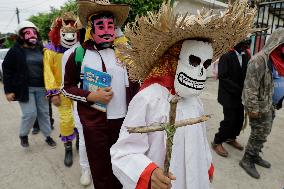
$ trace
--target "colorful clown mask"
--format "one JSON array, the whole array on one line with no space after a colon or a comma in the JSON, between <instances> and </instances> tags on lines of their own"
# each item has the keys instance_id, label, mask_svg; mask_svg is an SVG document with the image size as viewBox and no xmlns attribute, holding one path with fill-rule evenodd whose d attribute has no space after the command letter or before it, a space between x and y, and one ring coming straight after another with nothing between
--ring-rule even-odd
<instances>
[{"instance_id":1,"label":"colorful clown mask","mask_svg":"<svg viewBox=\"0 0 284 189\"><path fill-rule=\"evenodd\" d=\"M75 44L77 43L78 39L77 34L76 32L66 31L66 32L63 30L60 31L60 36L61 44L62 46L69 49L70 48Z\"/></svg>"},{"instance_id":2,"label":"colorful clown mask","mask_svg":"<svg viewBox=\"0 0 284 189\"><path fill-rule=\"evenodd\" d=\"M25 42L29 45L36 45L36 44L38 40L38 34L35 28L24 28L22 31L22 36Z\"/></svg>"},{"instance_id":3,"label":"colorful clown mask","mask_svg":"<svg viewBox=\"0 0 284 189\"><path fill-rule=\"evenodd\" d=\"M110 47L112 44L115 38L115 28L114 19L112 18L96 18L98 19L94 19L92 23L92 29L93 31L92 36L96 44L102 47Z\"/></svg>"},{"instance_id":4,"label":"colorful clown mask","mask_svg":"<svg viewBox=\"0 0 284 189\"><path fill-rule=\"evenodd\" d=\"M180 97L196 96L200 95L204 87L206 79L206 72L211 63L213 55L213 49L211 44L206 42L193 40L187 40L183 42L181 50L175 77L174 86L176 92Z\"/></svg>"}]
</instances>

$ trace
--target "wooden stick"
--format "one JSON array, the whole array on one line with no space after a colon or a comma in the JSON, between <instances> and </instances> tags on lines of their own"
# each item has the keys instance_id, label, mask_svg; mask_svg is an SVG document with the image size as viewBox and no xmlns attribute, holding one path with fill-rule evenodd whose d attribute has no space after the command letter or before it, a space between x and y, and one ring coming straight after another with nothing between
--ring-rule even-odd
<instances>
[{"instance_id":1,"label":"wooden stick","mask_svg":"<svg viewBox=\"0 0 284 189\"><path fill-rule=\"evenodd\" d=\"M165 123L159 124L161 123L154 123L147 127L143 126L133 127L127 127L127 129L129 133L145 133L159 131L163 131L166 125L170 124L169 123ZM185 126L189 125L193 125L199 123L207 121L211 118L211 115L203 115L203 116L195 118L187 119L179 121L176 122L175 125L176 128Z\"/></svg>"},{"instance_id":2,"label":"wooden stick","mask_svg":"<svg viewBox=\"0 0 284 189\"><path fill-rule=\"evenodd\" d=\"M166 147L166 152L164 164L164 174L165 176L169 176L169 171L170 163L172 152L173 140L176 130L175 126L176 112L177 105L178 99L179 98L175 97L171 100L170 105L169 119L169 123L168 127L165 127L167 136Z\"/></svg>"}]
</instances>

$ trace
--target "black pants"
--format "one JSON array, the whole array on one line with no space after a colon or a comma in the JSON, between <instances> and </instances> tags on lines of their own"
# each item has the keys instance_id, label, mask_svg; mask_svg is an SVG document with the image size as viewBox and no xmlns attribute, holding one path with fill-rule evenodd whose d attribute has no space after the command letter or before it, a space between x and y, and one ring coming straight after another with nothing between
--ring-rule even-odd
<instances>
[{"instance_id":1,"label":"black pants","mask_svg":"<svg viewBox=\"0 0 284 189\"><path fill-rule=\"evenodd\" d=\"M214 143L216 144L220 144L228 140L229 139L235 140L237 136L239 136L241 130L243 125L244 117L244 108L242 104L240 104L240 106L236 108L233 108L223 107L224 120L220 122L220 125L218 133L215 134Z\"/></svg>"}]
</instances>

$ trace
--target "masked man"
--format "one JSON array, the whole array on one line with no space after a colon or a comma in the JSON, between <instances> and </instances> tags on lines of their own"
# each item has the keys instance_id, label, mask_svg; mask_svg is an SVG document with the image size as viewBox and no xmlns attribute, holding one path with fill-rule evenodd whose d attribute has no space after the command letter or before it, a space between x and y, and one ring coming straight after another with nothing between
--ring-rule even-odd
<instances>
[{"instance_id":1,"label":"masked man","mask_svg":"<svg viewBox=\"0 0 284 189\"><path fill-rule=\"evenodd\" d=\"M121 130L119 140L111 147L111 154L114 173L126 189L158 189L163 188L186 189L209 189L210 181L213 176L212 158L206 135L206 128L204 123L197 124L177 129L173 140L172 157L170 164L170 176L164 176L163 171L165 155L166 138L165 131L159 131L146 134L129 134L126 127L147 127L154 123L169 123L170 100L174 94L181 97L177 105L176 116L176 121L198 117L204 114L203 105L198 97L204 88L206 77L206 70L211 63L212 59L217 59L221 54L246 36L252 24L254 11L247 8L246 1L242 1L229 8L225 15L215 15L211 17L203 12L199 15L179 16L174 15L172 6L164 3L158 13L150 13L146 16L137 19L134 26L127 26L125 34L130 40L131 48L123 48L121 52L128 55L126 60L129 70L130 77L135 80L140 80L144 81L140 91L130 103L128 111ZM228 30L230 23L241 23ZM236 32L241 35L236 36Z\"/></svg>"},{"instance_id":2,"label":"masked man","mask_svg":"<svg viewBox=\"0 0 284 189\"><path fill-rule=\"evenodd\" d=\"M130 94L128 77L126 68L122 66L118 58L119 54L114 46L115 32L115 27L120 27L124 22L128 16L129 8L127 5L111 4L107 0L101 1L102 0L88 1L78 1L79 10L78 11L81 22L86 26L86 41L71 54L68 60L65 68L64 87L62 91L66 96L74 100L78 101L77 106L78 113L83 127L86 149L95 189L118 189L122 187L117 178L113 175L112 170L109 149L117 140L121 126L127 111L127 99L131 96ZM97 72L94 73L111 76L111 82L109 87L103 88L99 88L96 90L83 89L83 85L88 80L82 80L89 75L85 70L87 68ZM101 103L100 110L93 107L94 103ZM100 75L95 75L96 77L100 79Z\"/></svg>"},{"instance_id":3,"label":"masked man","mask_svg":"<svg viewBox=\"0 0 284 189\"><path fill-rule=\"evenodd\" d=\"M8 52L3 63L3 76L4 90L8 101L19 101L22 112L22 116L20 132L19 134L22 147L29 147L28 135L37 117L39 123L39 127L46 139L47 144L52 147L56 147L56 144L50 136L51 132L48 101L45 97L46 90L45 90L43 70L43 49L39 39L38 29L32 22L24 21L18 27L18 38L17 42Z\"/></svg>"},{"instance_id":4,"label":"masked man","mask_svg":"<svg viewBox=\"0 0 284 189\"><path fill-rule=\"evenodd\" d=\"M267 138L271 131L273 121L275 116L275 112L273 104L273 95L274 87L272 74L273 70L277 71L278 75L284 77L284 29L280 28L273 32L263 48L260 52L253 56L248 67L247 73L244 85L243 95L242 97L245 108L248 113L250 122L251 130L250 136L248 141L243 159L240 162L240 166L251 176L257 179L261 177L255 167L256 164L269 169L272 165L267 161L262 159L258 154L262 151L263 145L267 140ZM281 97L284 96L282 88L282 92Z\"/></svg>"},{"instance_id":5,"label":"masked man","mask_svg":"<svg viewBox=\"0 0 284 189\"><path fill-rule=\"evenodd\" d=\"M65 153L64 164L68 167L72 165L73 161L72 146L72 141L77 137L77 131L74 127L74 121L72 111L72 101L61 94L60 90L62 83L62 57L64 52L68 49L72 47L78 41L77 30L78 32L77 17L73 13L67 12L61 17L55 19L49 33L49 37L51 42L45 47L44 52L44 73L45 83L47 91L47 97L50 98L53 104L58 107L60 118L60 134L62 142L64 142L65 149Z\"/></svg>"},{"instance_id":6,"label":"masked man","mask_svg":"<svg viewBox=\"0 0 284 189\"><path fill-rule=\"evenodd\" d=\"M89 163L87 157L85 143L83 132L82 123L81 125L80 119L78 115L77 108L77 102L73 102L73 114L75 123L75 127L77 128L79 136L79 140L76 140L76 148L79 149L79 163L81 167L81 174L80 181L81 185L86 186L90 185L91 183L91 175L89 167ZM79 32L80 36L80 41L79 41L69 49L68 50L64 52L64 54L62 58L62 83L64 83L64 79L65 67L68 59L71 54L78 47L84 42L85 34L85 29L81 28Z\"/></svg>"},{"instance_id":7,"label":"masked man","mask_svg":"<svg viewBox=\"0 0 284 189\"><path fill-rule=\"evenodd\" d=\"M244 117L244 109L241 98L242 94L243 86L246 74L247 66L250 57L247 50L250 46L250 40L246 39L237 44L233 49L221 56L218 65L218 77L219 81L218 96L218 102L222 105L223 109L224 116L224 120L220 122L220 127L218 133L216 133L212 146L216 153L222 156L227 157L228 153L222 145L223 142L226 142L231 145L235 148L242 151L244 147L236 141L238 135L239 136L241 130L243 125Z\"/></svg>"}]
</instances>

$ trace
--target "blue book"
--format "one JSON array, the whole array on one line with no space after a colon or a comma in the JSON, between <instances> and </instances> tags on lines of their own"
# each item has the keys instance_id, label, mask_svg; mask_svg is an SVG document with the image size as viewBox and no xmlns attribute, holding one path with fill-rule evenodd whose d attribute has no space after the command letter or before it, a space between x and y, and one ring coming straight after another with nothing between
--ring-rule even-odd
<instances>
[{"instance_id":1,"label":"blue book","mask_svg":"<svg viewBox=\"0 0 284 189\"><path fill-rule=\"evenodd\" d=\"M111 75L105 72L103 72L89 68L90 67L85 67L84 70L83 89L88 91L95 92L99 88L103 88L110 87L111 83ZM92 106L92 107L104 112L106 112L107 105L97 102L95 102Z\"/></svg>"}]
</instances>

